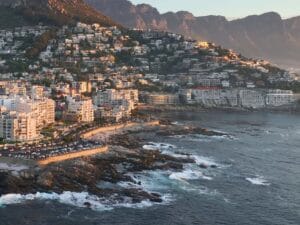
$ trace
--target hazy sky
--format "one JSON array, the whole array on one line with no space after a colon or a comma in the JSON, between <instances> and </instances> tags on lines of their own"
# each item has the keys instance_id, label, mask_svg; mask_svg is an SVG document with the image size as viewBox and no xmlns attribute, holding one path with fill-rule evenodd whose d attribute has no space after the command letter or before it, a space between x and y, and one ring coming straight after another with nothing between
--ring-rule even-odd
<instances>
[{"instance_id":1,"label":"hazy sky","mask_svg":"<svg viewBox=\"0 0 300 225\"><path fill-rule=\"evenodd\" d=\"M288 17L299 16L300 14L300 0L131 0L134 4L141 3L148 3L158 8L160 12L175 11L184 10L189 11L193 13L198 16L211 15L223 15L230 19L235 18L243 17L252 14L259 14L271 11L275 11L281 14L284 18Z\"/></svg>"}]
</instances>

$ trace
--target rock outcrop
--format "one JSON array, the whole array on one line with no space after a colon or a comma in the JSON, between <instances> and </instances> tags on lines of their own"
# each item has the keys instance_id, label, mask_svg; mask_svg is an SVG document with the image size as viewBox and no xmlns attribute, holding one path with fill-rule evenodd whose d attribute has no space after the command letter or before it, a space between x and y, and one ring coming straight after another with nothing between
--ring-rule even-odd
<instances>
[{"instance_id":1,"label":"rock outcrop","mask_svg":"<svg viewBox=\"0 0 300 225\"><path fill-rule=\"evenodd\" d=\"M159 151L133 150L123 150L119 147L114 147L110 153L93 157L74 160L50 165L39 169L33 168L22 171L17 174L4 171L0 172L0 196L5 194L14 193L24 194L42 192L50 192L61 193L65 191L78 192L88 192L93 195L100 197L110 198L111 196L118 197L121 202L124 199L130 198L134 204L147 200L154 202L161 202L162 200L159 194L146 192L142 188L122 188L122 187L110 189L99 186L99 182L108 182L114 184L123 181L135 183L136 181L126 174L129 172L136 172L159 169L170 170L183 170L183 163L188 163L195 162L191 159L180 159L161 154Z\"/></svg>"}]
</instances>

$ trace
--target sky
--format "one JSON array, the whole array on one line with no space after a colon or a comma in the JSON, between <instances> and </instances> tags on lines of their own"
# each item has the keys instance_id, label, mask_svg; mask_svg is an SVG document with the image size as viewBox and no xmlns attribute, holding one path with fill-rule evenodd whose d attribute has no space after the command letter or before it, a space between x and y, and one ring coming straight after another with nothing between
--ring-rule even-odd
<instances>
[{"instance_id":1,"label":"sky","mask_svg":"<svg viewBox=\"0 0 300 225\"><path fill-rule=\"evenodd\" d=\"M225 16L229 19L241 18L250 15L257 14L261 14L267 12L274 11L280 13L283 18L287 18L300 15L300 0L130 0L135 4L146 3L150 4L158 9L161 13L169 11L179 11L183 10L192 12L195 16L216 15L221 15Z\"/></svg>"}]
</instances>

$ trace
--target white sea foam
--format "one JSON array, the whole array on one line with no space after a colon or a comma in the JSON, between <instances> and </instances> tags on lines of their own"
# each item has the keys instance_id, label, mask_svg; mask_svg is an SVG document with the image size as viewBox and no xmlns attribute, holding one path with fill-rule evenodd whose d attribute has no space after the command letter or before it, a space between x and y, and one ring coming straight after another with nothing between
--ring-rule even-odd
<instances>
[{"instance_id":1,"label":"white sea foam","mask_svg":"<svg viewBox=\"0 0 300 225\"><path fill-rule=\"evenodd\" d=\"M271 185L270 184L265 178L261 176L256 176L258 177L250 178L246 178L246 180L255 185L267 186Z\"/></svg>"},{"instance_id":2,"label":"white sea foam","mask_svg":"<svg viewBox=\"0 0 300 225\"><path fill-rule=\"evenodd\" d=\"M173 170L165 171L158 170L154 171L149 171L136 174L128 174L135 182L120 182L119 185L124 188L141 188L149 192L155 191L161 193L168 193L170 190L170 188L180 189L189 192L194 192L198 194L216 195L215 191L211 191L204 187L194 184L189 181L202 180L212 180L212 171L202 169L201 166L205 166L202 168L213 168L211 167L221 168L223 165L217 163L213 158L190 154L181 153L175 151L178 150L177 146L167 143L160 143L150 142L143 146L144 149L153 150L160 150L162 154L169 155L176 158L189 159L193 159L196 163L188 163L184 165L184 171L171 171ZM205 174L209 172L209 175Z\"/></svg>"},{"instance_id":3,"label":"white sea foam","mask_svg":"<svg viewBox=\"0 0 300 225\"><path fill-rule=\"evenodd\" d=\"M178 190L182 190L188 192L193 192L199 194L203 194L212 195L213 193L209 190L207 188L192 184L190 181L203 179L204 180L212 180L212 178L204 175L198 168L195 168L191 165L186 165L185 170L181 172L167 171L163 171L161 170L145 172L138 174L128 174L134 181L134 183L128 182L120 182L119 185L124 188L141 188L146 191L160 193L163 197L163 204L168 204L174 200L174 196L169 193L173 189Z\"/></svg>"},{"instance_id":4,"label":"white sea foam","mask_svg":"<svg viewBox=\"0 0 300 225\"><path fill-rule=\"evenodd\" d=\"M163 194L161 195L162 203L156 203L149 201L151 200L146 200L142 201L139 203L132 203L131 199L129 198L126 199L128 200L122 201L123 202L113 204L113 208L133 208L137 209L148 208L154 205L166 205L170 203L173 199L172 195L168 194Z\"/></svg>"},{"instance_id":5,"label":"white sea foam","mask_svg":"<svg viewBox=\"0 0 300 225\"><path fill-rule=\"evenodd\" d=\"M156 171L148 171L132 174L134 173L128 173L127 175L131 177L134 182L120 182L117 184L121 187L126 188L141 188L146 191L149 192L160 192L158 193L169 191L170 182L168 176L170 172L168 171L158 170L154 170Z\"/></svg>"},{"instance_id":6,"label":"white sea foam","mask_svg":"<svg viewBox=\"0 0 300 225\"><path fill-rule=\"evenodd\" d=\"M203 179L208 180L212 180L212 178L204 175L201 171L190 169L185 169L184 171L180 172L174 172L169 175L169 178L172 179L181 181L194 180Z\"/></svg>"},{"instance_id":7,"label":"white sea foam","mask_svg":"<svg viewBox=\"0 0 300 225\"><path fill-rule=\"evenodd\" d=\"M136 174L131 173L126 175L130 175L135 182L122 182L118 183L121 187L126 188L141 188L147 192L151 192L160 193L163 197L163 204L168 204L174 200L175 194L169 194L179 190L187 192L192 192L196 194L203 195L207 195L214 196L218 194L215 190L211 190L192 181L201 180L212 180L213 178L205 174L206 171L202 171L196 164L186 164L184 170L180 172L176 172L171 170L167 171L160 170L152 171L147 171Z\"/></svg>"},{"instance_id":8,"label":"white sea foam","mask_svg":"<svg viewBox=\"0 0 300 225\"><path fill-rule=\"evenodd\" d=\"M226 134L222 135L213 135L211 136L199 134L189 134L187 135L177 135L171 136L172 138L181 139L188 141L195 142L208 142L219 141L228 140L230 141L237 140L239 139L231 135Z\"/></svg>"},{"instance_id":9,"label":"white sea foam","mask_svg":"<svg viewBox=\"0 0 300 225\"><path fill-rule=\"evenodd\" d=\"M112 209L110 206L103 204L103 200L96 196L92 195L90 195L86 192L77 193L73 192L63 192L62 194L52 193L41 193L39 192L35 194L19 195L21 194L10 194L4 195L0 197L0 205L8 205L24 203L29 201L38 200L48 200L57 201L61 203L78 207L85 208L87 207L87 203L89 204L91 209L99 211L108 210Z\"/></svg>"},{"instance_id":10,"label":"white sea foam","mask_svg":"<svg viewBox=\"0 0 300 225\"><path fill-rule=\"evenodd\" d=\"M135 183L128 181L123 181L116 183L119 184L117 185L123 188L136 188L140 186L136 183Z\"/></svg>"},{"instance_id":11,"label":"white sea foam","mask_svg":"<svg viewBox=\"0 0 300 225\"><path fill-rule=\"evenodd\" d=\"M78 193L72 192L63 192L62 194L52 193L39 193L34 194L20 195L22 194L10 194L4 195L0 197L0 206L4 206L9 205L25 203L29 201L39 200L48 201L46 200L56 201L61 203L81 208L89 208L96 211L102 211L111 210L115 208L123 208L121 207L130 208L143 208L152 206L153 204L157 204L159 203L154 203L148 200L145 200L139 203L132 203L131 199L127 198L122 201L117 201L112 199L108 199L100 198L94 195L90 195L89 193L85 192ZM165 195L161 198L166 201L171 200L170 196ZM168 202L164 202L165 205Z\"/></svg>"},{"instance_id":12,"label":"white sea foam","mask_svg":"<svg viewBox=\"0 0 300 225\"><path fill-rule=\"evenodd\" d=\"M218 163L215 162L215 160L209 157L200 156L196 155L191 155L190 157L195 160L196 164L199 165L214 166L218 166Z\"/></svg>"},{"instance_id":13,"label":"white sea foam","mask_svg":"<svg viewBox=\"0 0 300 225\"><path fill-rule=\"evenodd\" d=\"M198 166L202 165L208 167L216 167L220 168L225 166L216 162L213 158L209 157L201 156L193 154L176 153L171 150L167 150L169 149L165 150L162 150L162 154L168 155L176 158L189 159L193 159Z\"/></svg>"},{"instance_id":14,"label":"white sea foam","mask_svg":"<svg viewBox=\"0 0 300 225\"><path fill-rule=\"evenodd\" d=\"M169 155L176 158L183 158L185 159L190 158L194 159L197 165L205 164L205 165L209 166L218 165L215 161L215 160L209 157L205 157L196 155L193 155L181 153L176 153L171 150L178 148L176 146L168 143L161 143L149 142L148 144L143 146L144 149L151 150L161 150L162 154Z\"/></svg>"},{"instance_id":15,"label":"white sea foam","mask_svg":"<svg viewBox=\"0 0 300 225\"><path fill-rule=\"evenodd\" d=\"M127 201L121 203L115 204L115 207L122 208L133 208L137 209L146 208L153 206L153 203L148 200L145 200L139 203L133 204L132 204L129 199L127 203Z\"/></svg>"},{"instance_id":16,"label":"white sea foam","mask_svg":"<svg viewBox=\"0 0 300 225\"><path fill-rule=\"evenodd\" d=\"M172 149L176 148L176 146L171 144L165 143L161 143L149 142L148 144L143 146L143 149L148 150L163 150Z\"/></svg>"},{"instance_id":17,"label":"white sea foam","mask_svg":"<svg viewBox=\"0 0 300 225\"><path fill-rule=\"evenodd\" d=\"M187 159L190 158L190 155L182 153L176 153L172 151L168 150L162 150L161 153L165 155L171 156L175 158Z\"/></svg>"},{"instance_id":18,"label":"white sea foam","mask_svg":"<svg viewBox=\"0 0 300 225\"><path fill-rule=\"evenodd\" d=\"M23 170L28 169L28 166L22 165L9 164L5 163L0 163L0 170L14 171L18 172Z\"/></svg>"},{"instance_id":19,"label":"white sea foam","mask_svg":"<svg viewBox=\"0 0 300 225\"><path fill-rule=\"evenodd\" d=\"M170 124L174 125L183 125L183 123L176 121L175 121Z\"/></svg>"},{"instance_id":20,"label":"white sea foam","mask_svg":"<svg viewBox=\"0 0 300 225\"><path fill-rule=\"evenodd\" d=\"M216 167L221 168L225 167L225 166L218 163L212 158L211 157L207 157L191 154L193 155L188 155L184 154L176 153L173 152L168 150L165 150L161 153L164 154L169 155L176 158L189 159L193 159L198 166L212 167Z\"/></svg>"},{"instance_id":21,"label":"white sea foam","mask_svg":"<svg viewBox=\"0 0 300 225\"><path fill-rule=\"evenodd\" d=\"M181 187L186 191L194 193L199 195L203 195L214 196L214 197L220 195L222 195L216 190L211 190L206 187L202 186L198 186L192 185L188 183L185 184Z\"/></svg>"},{"instance_id":22,"label":"white sea foam","mask_svg":"<svg viewBox=\"0 0 300 225\"><path fill-rule=\"evenodd\" d=\"M275 133L273 131L269 130L263 130L265 134L270 134Z\"/></svg>"},{"instance_id":23,"label":"white sea foam","mask_svg":"<svg viewBox=\"0 0 300 225\"><path fill-rule=\"evenodd\" d=\"M186 141L195 142L212 142L213 140L212 138L207 136L195 134L191 134L187 135L177 135L171 136L172 138L181 139Z\"/></svg>"}]
</instances>

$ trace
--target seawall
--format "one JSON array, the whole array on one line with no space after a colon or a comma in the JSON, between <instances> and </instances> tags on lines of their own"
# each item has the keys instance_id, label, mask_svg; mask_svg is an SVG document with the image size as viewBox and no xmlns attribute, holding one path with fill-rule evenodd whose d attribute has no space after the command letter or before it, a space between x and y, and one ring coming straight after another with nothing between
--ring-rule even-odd
<instances>
[{"instance_id":1,"label":"seawall","mask_svg":"<svg viewBox=\"0 0 300 225\"><path fill-rule=\"evenodd\" d=\"M145 127L153 126L157 126L159 125L159 121L152 121L150 122L141 123L133 122L124 124L116 125L105 127L100 127L87 132L81 135L81 139L82 137L84 139L89 138L99 133L102 133L116 131L123 129L139 129Z\"/></svg>"},{"instance_id":2,"label":"seawall","mask_svg":"<svg viewBox=\"0 0 300 225\"><path fill-rule=\"evenodd\" d=\"M108 146L103 146L105 147L100 147L87 150L85 150L77 152L65 154L63 155L50 157L46 159L40 160L38 162L39 165L47 165L53 163L64 161L77 158L89 156L101 153L104 153L108 151Z\"/></svg>"}]
</instances>

